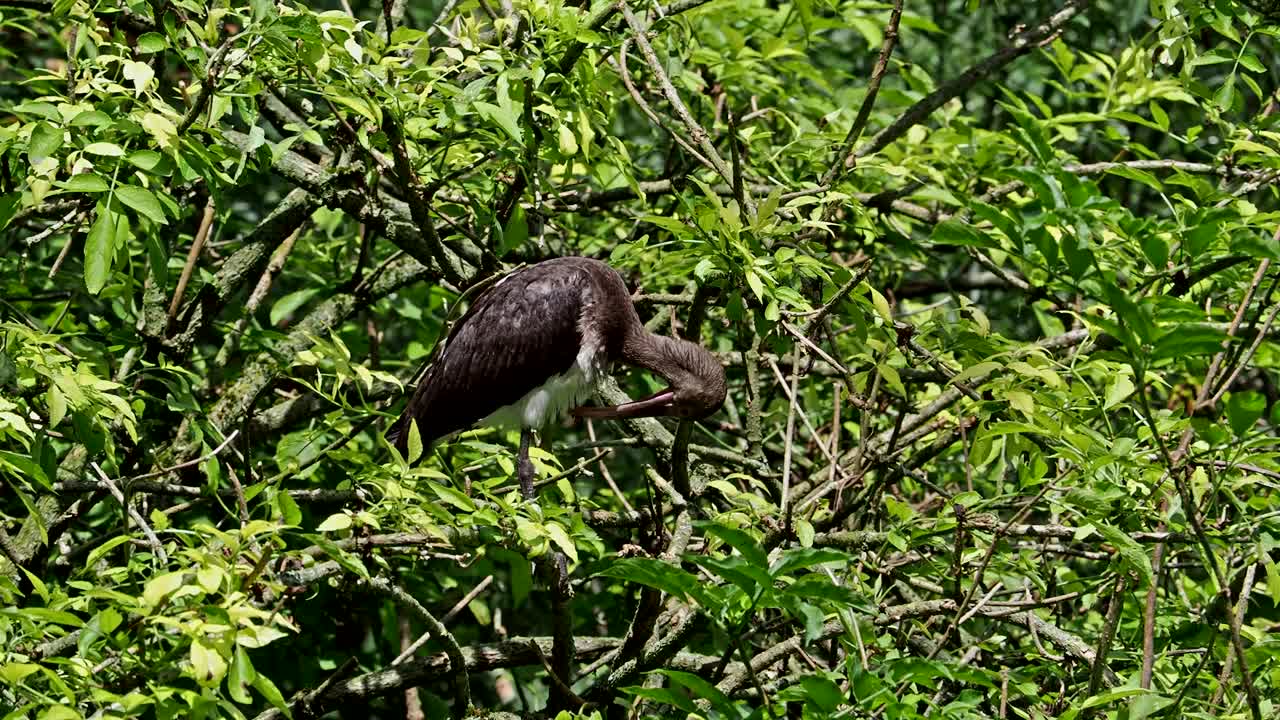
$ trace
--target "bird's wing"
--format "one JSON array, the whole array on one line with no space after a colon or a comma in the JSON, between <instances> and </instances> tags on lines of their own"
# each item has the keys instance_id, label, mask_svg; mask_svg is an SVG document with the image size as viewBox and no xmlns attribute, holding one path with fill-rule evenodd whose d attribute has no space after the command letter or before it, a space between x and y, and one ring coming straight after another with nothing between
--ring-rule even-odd
<instances>
[{"instance_id":1,"label":"bird's wing","mask_svg":"<svg viewBox=\"0 0 1280 720\"><path fill-rule=\"evenodd\" d=\"M570 267L544 267L538 264L510 275L482 294L449 334L441 354L423 378L402 415L387 437L403 450L406 445L409 420L416 420L424 444L457 430L464 429L498 409L515 402L550 378L571 368L581 345L579 321L589 287L586 275Z\"/></svg>"}]
</instances>

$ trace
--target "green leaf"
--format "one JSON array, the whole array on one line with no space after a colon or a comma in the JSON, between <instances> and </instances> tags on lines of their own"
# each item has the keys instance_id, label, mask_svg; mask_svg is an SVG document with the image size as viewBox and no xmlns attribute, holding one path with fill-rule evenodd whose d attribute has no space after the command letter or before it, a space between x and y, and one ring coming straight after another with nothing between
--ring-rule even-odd
<instances>
[{"instance_id":1,"label":"green leaf","mask_svg":"<svg viewBox=\"0 0 1280 720\"><path fill-rule=\"evenodd\" d=\"M670 669L657 669L652 674L660 674L670 679L674 685L688 689L695 695L711 702L712 707L729 716L733 715L733 703L731 699L706 679L696 674Z\"/></svg>"},{"instance_id":2,"label":"green leaf","mask_svg":"<svg viewBox=\"0 0 1280 720\"><path fill-rule=\"evenodd\" d=\"M963 383L973 379L984 377L1004 367L1001 363L994 361L983 361L975 364L964 369L953 378L950 382L954 384Z\"/></svg>"},{"instance_id":3,"label":"green leaf","mask_svg":"<svg viewBox=\"0 0 1280 720\"><path fill-rule=\"evenodd\" d=\"M740 556L720 557L701 555L689 555L686 559L690 562L709 570L739 588L748 596L754 597L761 592L767 592L771 588L773 579L764 568L750 564Z\"/></svg>"},{"instance_id":4,"label":"green leaf","mask_svg":"<svg viewBox=\"0 0 1280 720\"><path fill-rule=\"evenodd\" d=\"M165 36L154 32L148 32L139 36L134 45L140 54L151 54L163 51L169 46Z\"/></svg>"},{"instance_id":5,"label":"green leaf","mask_svg":"<svg viewBox=\"0 0 1280 720\"><path fill-rule=\"evenodd\" d=\"M3 230L17 212L21 203L22 196L21 192L14 192L3 195L0 195L0 230Z\"/></svg>"},{"instance_id":6,"label":"green leaf","mask_svg":"<svg viewBox=\"0 0 1280 720\"><path fill-rule=\"evenodd\" d=\"M47 403L49 411L49 427L56 427L64 417L67 409L66 398L56 384L51 384L48 389L47 394Z\"/></svg>"},{"instance_id":7,"label":"green leaf","mask_svg":"<svg viewBox=\"0 0 1280 720\"><path fill-rule=\"evenodd\" d=\"M135 95L141 95L146 89L155 76L155 72L149 64L139 61L125 61L122 65L122 73L125 79L129 81L133 86Z\"/></svg>"},{"instance_id":8,"label":"green leaf","mask_svg":"<svg viewBox=\"0 0 1280 720\"><path fill-rule=\"evenodd\" d=\"M225 659L218 651L216 647L206 644L204 638L198 638L191 643L189 658L193 676L200 685L207 687L213 687L219 684L229 668Z\"/></svg>"},{"instance_id":9,"label":"green leaf","mask_svg":"<svg viewBox=\"0 0 1280 720\"><path fill-rule=\"evenodd\" d=\"M528 238L528 225L523 208L517 203L506 226L503 230L498 256L503 258L508 253L524 244Z\"/></svg>"},{"instance_id":10,"label":"green leaf","mask_svg":"<svg viewBox=\"0 0 1280 720\"><path fill-rule=\"evenodd\" d=\"M62 145L64 132L61 128L56 128L40 121L32 130L27 149L29 159L33 164L54 155Z\"/></svg>"},{"instance_id":11,"label":"green leaf","mask_svg":"<svg viewBox=\"0 0 1280 720\"><path fill-rule=\"evenodd\" d=\"M269 321L272 326L278 326L283 319L290 317L293 313L321 291L320 287L310 287L292 292L282 297L273 304L269 316Z\"/></svg>"},{"instance_id":12,"label":"green leaf","mask_svg":"<svg viewBox=\"0 0 1280 720\"><path fill-rule=\"evenodd\" d=\"M113 122L109 115L99 110L86 110L76 115L69 124L73 127L105 127L110 126Z\"/></svg>"},{"instance_id":13,"label":"green leaf","mask_svg":"<svg viewBox=\"0 0 1280 720\"><path fill-rule=\"evenodd\" d=\"M236 703L247 704L253 701L248 691L256 678L257 674L244 648L236 644L234 651L229 674L227 678L227 687L229 695Z\"/></svg>"},{"instance_id":14,"label":"green leaf","mask_svg":"<svg viewBox=\"0 0 1280 720\"><path fill-rule=\"evenodd\" d=\"M30 675L41 670L41 665L34 663L7 663L0 666L0 679L2 679L11 687L17 687L20 682L25 678Z\"/></svg>"},{"instance_id":15,"label":"green leaf","mask_svg":"<svg viewBox=\"0 0 1280 720\"><path fill-rule=\"evenodd\" d=\"M1183 323L1163 333L1154 344L1150 356L1151 360L1156 361L1166 359L1213 355L1222 350L1225 344L1232 341L1221 328L1199 323Z\"/></svg>"},{"instance_id":16,"label":"green leaf","mask_svg":"<svg viewBox=\"0 0 1280 720\"><path fill-rule=\"evenodd\" d=\"M677 237L688 237L692 235L692 229L684 223L677 219L670 217L654 215L646 215L639 218L639 222L652 224L667 230Z\"/></svg>"},{"instance_id":17,"label":"green leaf","mask_svg":"<svg viewBox=\"0 0 1280 720\"><path fill-rule=\"evenodd\" d=\"M1231 109L1234 103L1235 97L1235 84L1236 76L1233 71L1220 85L1214 95L1213 100L1214 104L1220 109L1225 111Z\"/></svg>"},{"instance_id":18,"label":"green leaf","mask_svg":"<svg viewBox=\"0 0 1280 720\"><path fill-rule=\"evenodd\" d=\"M1153 581L1154 574L1148 555L1140 544L1124 531L1104 523L1094 523L1100 535L1116 548L1123 563L1131 569L1138 572L1145 585L1149 585Z\"/></svg>"},{"instance_id":19,"label":"green leaf","mask_svg":"<svg viewBox=\"0 0 1280 720\"><path fill-rule=\"evenodd\" d=\"M834 713L838 707L846 702L845 695L834 682L824 676L816 675L811 675L801 679L800 683L805 692L808 700L812 702L825 713Z\"/></svg>"},{"instance_id":20,"label":"green leaf","mask_svg":"<svg viewBox=\"0 0 1280 720\"><path fill-rule=\"evenodd\" d=\"M472 512L476 511L476 506L472 499L450 486L440 483L432 482L429 486L440 498L447 503L465 511Z\"/></svg>"},{"instance_id":21,"label":"green leaf","mask_svg":"<svg viewBox=\"0 0 1280 720\"><path fill-rule=\"evenodd\" d=\"M1169 245L1164 236L1158 233L1150 232L1144 234L1141 239L1141 246L1144 254L1153 267L1157 269L1164 269L1169 259Z\"/></svg>"},{"instance_id":22,"label":"green leaf","mask_svg":"<svg viewBox=\"0 0 1280 720\"><path fill-rule=\"evenodd\" d=\"M746 273L746 280L748 285L757 298L762 301L766 300L764 285L758 274L754 270L748 269Z\"/></svg>"},{"instance_id":23,"label":"green leaf","mask_svg":"<svg viewBox=\"0 0 1280 720\"><path fill-rule=\"evenodd\" d=\"M559 149L561 153L567 156L572 156L576 154L578 150L578 144L572 130L567 125L561 124L558 127L558 137Z\"/></svg>"},{"instance_id":24,"label":"green leaf","mask_svg":"<svg viewBox=\"0 0 1280 720\"><path fill-rule=\"evenodd\" d=\"M774 563L770 571L773 576L783 576L798 570L829 562L854 563L855 559L845 552L830 548L809 548L802 547L786 549Z\"/></svg>"},{"instance_id":25,"label":"green leaf","mask_svg":"<svg viewBox=\"0 0 1280 720\"><path fill-rule=\"evenodd\" d=\"M697 706L687 697L683 694L666 688L650 688L639 686L631 686L621 689L625 692L638 698L643 698L653 702L675 707L683 712L699 717L703 717Z\"/></svg>"},{"instance_id":26,"label":"green leaf","mask_svg":"<svg viewBox=\"0 0 1280 720\"><path fill-rule=\"evenodd\" d=\"M512 597L512 603L514 607L519 607L524 603L533 587L531 563L523 556L510 551L499 548L493 551L496 560L506 559L509 570L510 585Z\"/></svg>"},{"instance_id":27,"label":"green leaf","mask_svg":"<svg viewBox=\"0 0 1280 720\"><path fill-rule=\"evenodd\" d=\"M803 518L797 518L794 522L798 541L800 542L801 546L807 548L812 547L816 534L815 529L811 522Z\"/></svg>"},{"instance_id":28,"label":"green leaf","mask_svg":"<svg viewBox=\"0 0 1280 720\"><path fill-rule=\"evenodd\" d=\"M739 552L746 561L759 568L768 568L767 554L756 539L742 530L711 521L698 521L693 525L718 538Z\"/></svg>"},{"instance_id":29,"label":"green leaf","mask_svg":"<svg viewBox=\"0 0 1280 720\"><path fill-rule=\"evenodd\" d=\"M411 464L416 462L423 455L424 449L419 428L416 419L411 418L407 431L407 453L406 462Z\"/></svg>"},{"instance_id":30,"label":"green leaf","mask_svg":"<svg viewBox=\"0 0 1280 720\"><path fill-rule=\"evenodd\" d=\"M260 673L256 673L252 683L253 687L274 707L283 711L283 714L288 718L293 718L291 711L281 692L273 682L267 675Z\"/></svg>"},{"instance_id":31,"label":"green leaf","mask_svg":"<svg viewBox=\"0 0 1280 720\"><path fill-rule=\"evenodd\" d=\"M106 179L95 173L83 173L72 176L69 180L58 184L63 189L72 192L103 192L109 190L110 187Z\"/></svg>"},{"instance_id":32,"label":"green leaf","mask_svg":"<svg viewBox=\"0 0 1280 720\"><path fill-rule=\"evenodd\" d=\"M62 116L57 107L51 103L45 102L24 102L10 108L11 112L37 116L55 122L61 121Z\"/></svg>"},{"instance_id":33,"label":"green leaf","mask_svg":"<svg viewBox=\"0 0 1280 720\"><path fill-rule=\"evenodd\" d=\"M550 539L568 556L569 560L575 563L579 561L577 551L573 541L562 526L554 522L548 522L544 526Z\"/></svg>"},{"instance_id":34,"label":"green leaf","mask_svg":"<svg viewBox=\"0 0 1280 720\"><path fill-rule=\"evenodd\" d=\"M1164 185L1157 176L1147 171L1123 165L1118 165L1107 168L1108 174L1114 175L1139 182L1157 192L1163 192Z\"/></svg>"},{"instance_id":35,"label":"green leaf","mask_svg":"<svg viewBox=\"0 0 1280 720\"><path fill-rule=\"evenodd\" d=\"M131 541L131 537L127 535L122 535L111 538L92 550L87 557L84 566L87 569L92 569L108 554L117 547Z\"/></svg>"},{"instance_id":36,"label":"green leaf","mask_svg":"<svg viewBox=\"0 0 1280 720\"><path fill-rule=\"evenodd\" d=\"M766 198L759 206L757 210L757 228L765 227L774 217L780 202L784 187L780 185L775 187L771 190Z\"/></svg>"},{"instance_id":37,"label":"green leaf","mask_svg":"<svg viewBox=\"0 0 1280 720\"><path fill-rule=\"evenodd\" d=\"M282 521L288 526L296 527L300 525L302 520L302 516L301 511L297 503L288 492L282 490L276 493L276 504L281 516Z\"/></svg>"},{"instance_id":38,"label":"green leaf","mask_svg":"<svg viewBox=\"0 0 1280 720\"><path fill-rule=\"evenodd\" d=\"M1232 431L1238 436L1243 436L1252 428L1265 410L1267 402L1265 395L1255 391L1231 392L1227 402L1227 414Z\"/></svg>"},{"instance_id":39,"label":"green leaf","mask_svg":"<svg viewBox=\"0 0 1280 720\"><path fill-rule=\"evenodd\" d=\"M325 551L326 555L342 567L358 577L363 578L369 578L368 570L360 558L344 550L324 535L317 534L315 535L304 535L305 538ZM244 643L243 638L236 641ZM249 647L257 647L250 644Z\"/></svg>"},{"instance_id":40,"label":"green leaf","mask_svg":"<svg viewBox=\"0 0 1280 720\"><path fill-rule=\"evenodd\" d=\"M142 215L159 224L167 224L167 219L159 202L155 195L148 190L134 185L120 184L115 191L115 195L122 202Z\"/></svg>"},{"instance_id":41,"label":"green leaf","mask_svg":"<svg viewBox=\"0 0 1280 720\"><path fill-rule=\"evenodd\" d=\"M1103 409L1110 409L1129 397L1136 390L1132 377L1129 373L1118 373L1111 374L1106 389Z\"/></svg>"},{"instance_id":42,"label":"green leaf","mask_svg":"<svg viewBox=\"0 0 1280 720\"><path fill-rule=\"evenodd\" d=\"M1168 115L1161 106L1153 100L1148 103L1148 108L1157 127L1163 131L1168 132L1170 125Z\"/></svg>"},{"instance_id":43,"label":"green leaf","mask_svg":"<svg viewBox=\"0 0 1280 720\"><path fill-rule=\"evenodd\" d=\"M1027 415L1033 415L1035 411L1035 401L1032 395L1026 392L1017 390L1010 390L1005 393L1006 400L1011 407Z\"/></svg>"},{"instance_id":44,"label":"green leaf","mask_svg":"<svg viewBox=\"0 0 1280 720\"><path fill-rule=\"evenodd\" d=\"M331 90L325 93L326 97L337 104L349 108L368 120L375 126L381 127L381 109L366 99L349 95Z\"/></svg>"},{"instance_id":45,"label":"green leaf","mask_svg":"<svg viewBox=\"0 0 1280 720\"><path fill-rule=\"evenodd\" d=\"M235 640L236 645L252 649L263 647L279 639L287 637L286 633L279 629L268 626L259 625L250 627L241 627L237 633Z\"/></svg>"},{"instance_id":46,"label":"green leaf","mask_svg":"<svg viewBox=\"0 0 1280 720\"><path fill-rule=\"evenodd\" d=\"M183 586L186 573L183 570L164 574L153 578L145 584L141 598L145 606L149 609L155 609L165 597L174 592Z\"/></svg>"},{"instance_id":47,"label":"green leaf","mask_svg":"<svg viewBox=\"0 0 1280 720\"><path fill-rule=\"evenodd\" d=\"M1267 593L1274 607L1280 606L1280 563L1272 562L1268 560L1265 564Z\"/></svg>"},{"instance_id":48,"label":"green leaf","mask_svg":"<svg viewBox=\"0 0 1280 720\"><path fill-rule=\"evenodd\" d=\"M1076 280L1082 280L1094 264L1094 256L1088 238L1080 236L1073 232L1063 232L1058 246L1072 278ZM1045 232L1045 238L1050 237ZM1050 255L1045 251L1046 256Z\"/></svg>"},{"instance_id":49,"label":"green leaf","mask_svg":"<svg viewBox=\"0 0 1280 720\"><path fill-rule=\"evenodd\" d=\"M1065 207L1067 203L1063 194L1062 187L1057 178L1050 173L1027 169L1012 170L1009 174L1023 182L1027 187L1033 191L1041 205L1046 209L1059 209Z\"/></svg>"},{"instance_id":50,"label":"green leaf","mask_svg":"<svg viewBox=\"0 0 1280 720\"><path fill-rule=\"evenodd\" d=\"M520 147L524 147L523 132L519 124L518 119L512 106L504 107L485 102L475 102L473 105L479 114L486 119L497 124Z\"/></svg>"},{"instance_id":51,"label":"green leaf","mask_svg":"<svg viewBox=\"0 0 1280 720\"><path fill-rule=\"evenodd\" d=\"M1266 68L1262 62L1257 56L1250 52L1243 52L1237 58L1239 63L1247 69L1253 72L1258 73L1266 72Z\"/></svg>"},{"instance_id":52,"label":"green leaf","mask_svg":"<svg viewBox=\"0 0 1280 720\"><path fill-rule=\"evenodd\" d=\"M252 19L256 23L260 23L264 21L277 16L278 12L275 3L270 0L251 0Z\"/></svg>"},{"instance_id":53,"label":"green leaf","mask_svg":"<svg viewBox=\"0 0 1280 720\"><path fill-rule=\"evenodd\" d=\"M125 159L138 168L147 172L154 172L164 161L164 156L160 153L153 150L140 150L129 153Z\"/></svg>"},{"instance_id":54,"label":"green leaf","mask_svg":"<svg viewBox=\"0 0 1280 720\"><path fill-rule=\"evenodd\" d=\"M852 608L859 604L860 597L849 588L833 584L824 573L810 573L787 586L781 592L782 596L804 599L810 601L820 600L835 606L845 608ZM873 612L871 606L860 608L864 611Z\"/></svg>"},{"instance_id":55,"label":"green leaf","mask_svg":"<svg viewBox=\"0 0 1280 720\"><path fill-rule=\"evenodd\" d=\"M323 521L316 529L317 532L328 532L344 530L350 528L352 524L352 519L350 514L340 512L332 514Z\"/></svg>"},{"instance_id":56,"label":"green leaf","mask_svg":"<svg viewBox=\"0 0 1280 720\"><path fill-rule=\"evenodd\" d=\"M2 607L0 613L7 615L14 615L49 623L53 623L65 626L78 628L83 626L84 622L78 617L72 613L41 607L26 607L22 608ZM48 594L46 590L40 593L42 597L47 598Z\"/></svg>"},{"instance_id":57,"label":"green leaf","mask_svg":"<svg viewBox=\"0 0 1280 720\"><path fill-rule=\"evenodd\" d=\"M1121 289L1114 285L1107 285L1105 289L1110 305L1123 326L1135 336L1138 342L1144 344L1150 342L1156 334L1150 311L1151 305L1145 302L1141 305L1136 304L1133 299Z\"/></svg>"},{"instance_id":58,"label":"green leaf","mask_svg":"<svg viewBox=\"0 0 1280 720\"><path fill-rule=\"evenodd\" d=\"M77 641L77 649L82 656L86 654L97 639L111 633L119 626L123 619L120 613L111 606L100 611L85 624Z\"/></svg>"},{"instance_id":59,"label":"green leaf","mask_svg":"<svg viewBox=\"0 0 1280 720\"><path fill-rule=\"evenodd\" d=\"M994 248L1000 246L985 234L978 231L969 224L956 219L949 219L935 226L930 239L937 244Z\"/></svg>"},{"instance_id":60,"label":"green leaf","mask_svg":"<svg viewBox=\"0 0 1280 720\"><path fill-rule=\"evenodd\" d=\"M1068 506L1083 510L1086 517L1104 517L1110 513L1112 505L1104 496L1085 488L1073 487L1063 496L1063 503Z\"/></svg>"},{"instance_id":61,"label":"green leaf","mask_svg":"<svg viewBox=\"0 0 1280 720\"><path fill-rule=\"evenodd\" d=\"M404 26L399 26L391 33L390 45L398 45L404 43L412 43L428 40L428 33L424 31L411 28Z\"/></svg>"},{"instance_id":62,"label":"green leaf","mask_svg":"<svg viewBox=\"0 0 1280 720\"><path fill-rule=\"evenodd\" d=\"M677 597L695 599L704 607L715 607L714 598L709 594L705 585L696 577L680 568L649 558L620 558L615 560L595 575L601 577L610 577L651 587Z\"/></svg>"},{"instance_id":63,"label":"green leaf","mask_svg":"<svg viewBox=\"0 0 1280 720\"><path fill-rule=\"evenodd\" d=\"M171 149L177 136L177 127L170 119L156 113L148 113L142 117L141 123L144 129L148 131L159 146L166 149Z\"/></svg>"},{"instance_id":64,"label":"green leaf","mask_svg":"<svg viewBox=\"0 0 1280 720\"><path fill-rule=\"evenodd\" d=\"M115 214L100 203L97 217L86 238L84 252L84 273L86 288L90 294L98 294L105 285L109 276L116 249L116 239L117 231Z\"/></svg>"},{"instance_id":65,"label":"green leaf","mask_svg":"<svg viewBox=\"0 0 1280 720\"><path fill-rule=\"evenodd\" d=\"M106 157L119 157L124 155L125 151L118 144L107 142L94 142L85 146L84 150L88 153Z\"/></svg>"}]
</instances>

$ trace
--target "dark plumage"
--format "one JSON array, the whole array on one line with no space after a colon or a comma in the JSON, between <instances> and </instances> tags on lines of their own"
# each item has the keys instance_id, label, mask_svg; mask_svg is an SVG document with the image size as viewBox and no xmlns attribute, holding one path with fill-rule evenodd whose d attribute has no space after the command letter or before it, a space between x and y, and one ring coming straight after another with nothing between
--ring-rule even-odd
<instances>
[{"instance_id":1,"label":"dark plumage","mask_svg":"<svg viewBox=\"0 0 1280 720\"><path fill-rule=\"evenodd\" d=\"M649 398L615 407L576 409L575 415L600 418L669 415L700 419L718 410L727 392L722 367L713 355L694 343L652 334L644 330L621 276L605 263L587 258L569 257L549 260L512 272L481 293L451 330L438 357L423 376L405 410L387 435L402 452L406 449L409 422L415 419L424 445L482 420L518 425L526 432L558 417L594 392L595 385L617 361L651 370L665 377L671 386Z\"/></svg>"}]
</instances>

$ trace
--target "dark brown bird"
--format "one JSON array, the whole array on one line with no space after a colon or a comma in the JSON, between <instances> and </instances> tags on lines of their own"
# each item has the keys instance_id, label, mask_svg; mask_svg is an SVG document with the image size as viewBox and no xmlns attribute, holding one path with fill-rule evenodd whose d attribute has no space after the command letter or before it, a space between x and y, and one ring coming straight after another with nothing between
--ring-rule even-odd
<instances>
[{"instance_id":1,"label":"dark brown bird","mask_svg":"<svg viewBox=\"0 0 1280 720\"><path fill-rule=\"evenodd\" d=\"M387 435L403 454L407 448L409 423L416 422L423 446L479 422L522 428L518 473L524 497L533 497L533 468L528 452L533 430L562 416L570 407L579 418L628 418L665 415L699 420L719 410L726 396L724 368L710 352L693 343L648 332L640 321L621 276L607 264L590 258L568 257L544 261L509 273L479 295L450 332L439 355L425 373L403 413ZM666 379L669 387L644 399L610 407L575 407L594 392L597 383L617 361L653 371Z\"/></svg>"}]
</instances>

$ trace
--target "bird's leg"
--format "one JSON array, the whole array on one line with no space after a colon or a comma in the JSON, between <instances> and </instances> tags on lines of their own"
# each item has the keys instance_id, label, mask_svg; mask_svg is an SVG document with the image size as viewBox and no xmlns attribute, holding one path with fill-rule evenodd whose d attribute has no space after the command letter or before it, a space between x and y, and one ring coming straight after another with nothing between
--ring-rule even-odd
<instances>
[{"instance_id":1,"label":"bird's leg","mask_svg":"<svg viewBox=\"0 0 1280 720\"><path fill-rule=\"evenodd\" d=\"M521 489L524 499L532 501L535 497L535 492L533 484L534 476L534 468L529 455L533 432L530 428L522 428L517 469Z\"/></svg>"}]
</instances>

